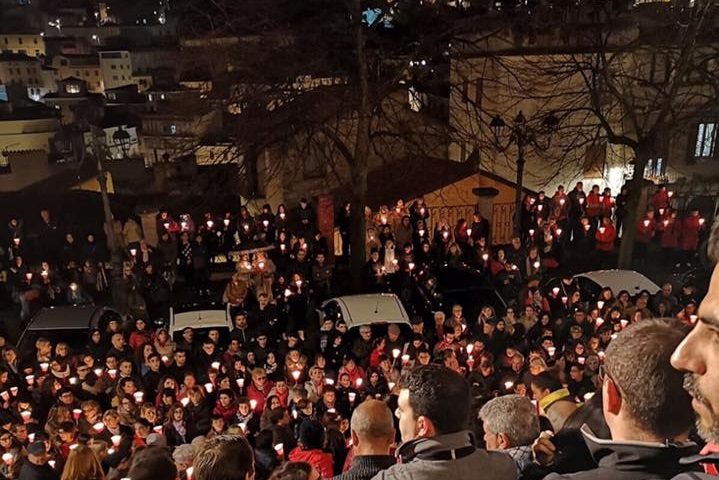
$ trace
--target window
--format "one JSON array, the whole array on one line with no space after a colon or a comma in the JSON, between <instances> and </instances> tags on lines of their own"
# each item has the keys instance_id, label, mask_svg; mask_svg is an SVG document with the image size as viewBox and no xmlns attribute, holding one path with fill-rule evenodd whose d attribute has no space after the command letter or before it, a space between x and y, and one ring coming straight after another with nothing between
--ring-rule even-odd
<instances>
[{"instance_id":1,"label":"window","mask_svg":"<svg viewBox=\"0 0 719 480\"><path fill-rule=\"evenodd\" d=\"M111 70L116 70L116 65L112 64L114 65L111 65Z\"/></svg>"},{"instance_id":2,"label":"window","mask_svg":"<svg viewBox=\"0 0 719 480\"><path fill-rule=\"evenodd\" d=\"M714 158L715 152L716 151L717 123L699 123L697 127L695 139L693 156L695 161Z\"/></svg>"},{"instance_id":3,"label":"window","mask_svg":"<svg viewBox=\"0 0 719 480\"><path fill-rule=\"evenodd\" d=\"M65 91L70 94L76 94L80 93L80 86L77 84L67 84L65 87Z\"/></svg>"},{"instance_id":4,"label":"window","mask_svg":"<svg viewBox=\"0 0 719 480\"><path fill-rule=\"evenodd\" d=\"M66 66L68 65L68 61L65 59L61 59L60 61L60 65L62 66Z\"/></svg>"},{"instance_id":5,"label":"window","mask_svg":"<svg viewBox=\"0 0 719 480\"><path fill-rule=\"evenodd\" d=\"M665 162L662 157L659 157L655 159L649 159L645 168L644 174L644 178L648 179L657 178L665 176L666 166Z\"/></svg>"},{"instance_id":6,"label":"window","mask_svg":"<svg viewBox=\"0 0 719 480\"><path fill-rule=\"evenodd\" d=\"M18 38L18 44L22 45L23 43L23 42L22 38Z\"/></svg>"},{"instance_id":7,"label":"window","mask_svg":"<svg viewBox=\"0 0 719 480\"><path fill-rule=\"evenodd\" d=\"M175 134L177 134L177 128L176 124L171 124L169 127L169 132L174 135Z\"/></svg>"},{"instance_id":8,"label":"window","mask_svg":"<svg viewBox=\"0 0 719 480\"><path fill-rule=\"evenodd\" d=\"M118 80L118 76L117 75L113 75L112 78L115 82L116 81Z\"/></svg>"},{"instance_id":9,"label":"window","mask_svg":"<svg viewBox=\"0 0 719 480\"><path fill-rule=\"evenodd\" d=\"M37 44L38 43L37 38L34 38L33 41L34 44Z\"/></svg>"}]
</instances>

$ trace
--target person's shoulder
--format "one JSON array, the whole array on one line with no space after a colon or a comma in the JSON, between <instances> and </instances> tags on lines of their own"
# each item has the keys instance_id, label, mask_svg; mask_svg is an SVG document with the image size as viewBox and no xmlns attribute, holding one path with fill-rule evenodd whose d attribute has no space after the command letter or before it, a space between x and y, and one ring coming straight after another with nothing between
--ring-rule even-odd
<instances>
[{"instance_id":1,"label":"person's shoulder","mask_svg":"<svg viewBox=\"0 0 719 480\"><path fill-rule=\"evenodd\" d=\"M683 472L673 477L671 480L715 480L717 477L706 473L698 472Z\"/></svg>"}]
</instances>

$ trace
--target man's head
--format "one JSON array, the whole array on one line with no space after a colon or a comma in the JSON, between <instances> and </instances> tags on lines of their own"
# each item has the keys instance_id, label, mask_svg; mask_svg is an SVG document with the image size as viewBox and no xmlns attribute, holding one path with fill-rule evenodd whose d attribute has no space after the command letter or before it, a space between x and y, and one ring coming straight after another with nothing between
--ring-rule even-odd
<instances>
[{"instance_id":1,"label":"man's head","mask_svg":"<svg viewBox=\"0 0 719 480\"><path fill-rule=\"evenodd\" d=\"M457 432L465 429L468 421L470 405L470 389L466 380L459 374L443 366L435 365L428 365L414 368L403 377L396 412L399 422L400 433L403 441L408 441L418 437L432 437L438 435Z\"/></svg>"},{"instance_id":2,"label":"man's head","mask_svg":"<svg viewBox=\"0 0 719 480\"><path fill-rule=\"evenodd\" d=\"M192 480L254 480L254 460L252 448L244 437L232 435L220 435L206 441L195 457L193 464Z\"/></svg>"},{"instance_id":3,"label":"man's head","mask_svg":"<svg viewBox=\"0 0 719 480\"><path fill-rule=\"evenodd\" d=\"M351 437L355 456L368 455L388 455L395 436L395 431L391 412L385 403L374 399L370 399L360 404L352 414L351 423Z\"/></svg>"},{"instance_id":4,"label":"man's head","mask_svg":"<svg viewBox=\"0 0 719 480\"><path fill-rule=\"evenodd\" d=\"M133 459L128 476L134 480L174 480L177 476L177 469L173 460L169 455L166 449L159 447L150 446L137 452L133 457Z\"/></svg>"},{"instance_id":5,"label":"man's head","mask_svg":"<svg viewBox=\"0 0 719 480\"><path fill-rule=\"evenodd\" d=\"M483 423L485 434L484 438L488 450L501 450L516 447L530 445L538 437L540 432L539 421L534 407L528 398L517 395L506 395L489 400L481 409L479 415Z\"/></svg>"},{"instance_id":6,"label":"man's head","mask_svg":"<svg viewBox=\"0 0 719 480\"><path fill-rule=\"evenodd\" d=\"M670 357L683 338L684 331L678 322L658 320L647 320L631 325L612 341L606 351L602 390L604 416L614 440L659 441L676 438L688 432L691 427L692 419L689 396L682 387L683 377L679 372L671 368Z\"/></svg>"},{"instance_id":7,"label":"man's head","mask_svg":"<svg viewBox=\"0 0 719 480\"><path fill-rule=\"evenodd\" d=\"M698 323L675 351L671 360L674 367L686 372L686 387L693 398L692 405L698 417L697 422L699 433L705 440L715 443L719 442L719 369L710 366L719 364L719 266L715 266L707 293L698 310ZM719 221L715 221L709 242L708 253L711 260L716 262L719 258Z\"/></svg>"}]
</instances>

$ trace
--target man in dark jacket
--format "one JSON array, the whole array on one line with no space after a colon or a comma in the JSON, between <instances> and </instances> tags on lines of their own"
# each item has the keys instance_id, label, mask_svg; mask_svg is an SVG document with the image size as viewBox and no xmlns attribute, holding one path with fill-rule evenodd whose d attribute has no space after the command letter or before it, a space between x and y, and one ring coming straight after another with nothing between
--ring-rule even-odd
<instances>
[{"instance_id":1,"label":"man in dark jacket","mask_svg":"<svg viewBox=\"0 0 719 480\"><path fill-rule=\"evenodd\" d=\"M351 420L352 458L350 468L342 474L335 476L332 480L369 480L381 471L390 467L396 463L394 458L390 453L390 447L394 441L395 433L392 415L386 403L371 399L360 404L353 413Z\"/></svg>"},{"instance_id":2,"label":"man in dark jacket","mask_svg":"<svg viewBox=\"0 0 719 480\"><path fill-rule=\"evenodd\" d=\"M48 463L48 456L44 441L36 441L27 446L27 450L28 454L27 459L23 464L20 470L18 480L59 480L60 476Z\"/></svg>"},{"instance_id":3,"label":"man in dark jacket","mask_svg":"<svg viewBox=\"0 0 719 480\"><path fill-rule=\"evenodd\" d=\"M459 374L443 366L434 364L414 368L402 381L396 413L399 419L399 428L403 442L398 448L397 453L402 462L378 473L374 480L454 480L480 477L484 480L513 480L517 478L517 469L511 457L501 452L490 452L476 447L473 433L467 430L467 423L470 416L470 388L466 380Z\"/></svg>"},{"instance_id":4,"label":"man in dark jacket","mask_svg":"<svg viewBox=\"0 0 719 480\"><path fill-rule=\"evenodd\" d=\"M716 339L719 335L719 266L715 266L707 294L700 305L698 312L698 320L692 331L677 348L672 357L672 366L686 372L685 387L693 399L692 405L698 418L697 425L699 433L708 443L701 455L685 458L687 465L702 465L706 473L698 475L694 473L681 475L677 480L711 479L716 477L719 466L719 367L719 343ZM708 249L709 258L716 263L719 258L719 222L715 221Z\"/></svg>"},{"instance_id":5,"label":"man in dark jacket","mask_svg":"<svg viewBox=\"0 0 719 480\"><path fill-rule=\"evenodd\" d=\"M603 413L611 434L611 439L599 439L586 425L581 429L584 439L598 467L566 477L574 480L595 479L600 480L669 479L689 468L679 462L681 458L697 451L696 444L686 441L693 422L689 396L682 387L684 377L670 366L670 356L685 334L681 326L677 321L643 320L627 328L609 345L606 354L602 381ZM553 473L546 480L558 480L564 477Z\"/></svg>"}]
</instances>

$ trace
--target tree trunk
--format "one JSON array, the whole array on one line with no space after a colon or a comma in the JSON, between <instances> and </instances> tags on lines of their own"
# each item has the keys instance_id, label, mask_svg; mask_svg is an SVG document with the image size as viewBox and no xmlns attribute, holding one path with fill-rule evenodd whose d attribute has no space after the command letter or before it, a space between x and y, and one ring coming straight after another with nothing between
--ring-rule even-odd
<instances>
[{"instance_id":1,"label":"tree trunk","mask_svg":"<svg viewBox=\"0 0 719 480\"><path fill-rule=\"evenodd\" d=\"M639 212L639 205L644 182L644 171L649 159L652 154L653 146L652 142L646 140L639 143L635 151L635 161L634 170L632 178L628 183L628 201L622 227L622 234L618 257L617 267L620 269L631 269L633 265L633 257L635 241L636 237L638 220L643 212Z\"/></svg>"},{"instance_id":2,"label":"tree trunk","mask_svg":"<svg viewBox=\"0 0 719 480\"><path fill-rule=\"evenodd\" d=\"M370 148L370 136L371 116L369 96L367 60L365 54L365 38L363 30L361 0L352 0L352 10L354 25L354 37L356 62L359 86L358 95L359 104L357 109L358 119L355 139L353 165L351 169L353 190L351 241L351 256L350 263L353 291L360 292L362 285L362 271L366 257L366 224L364 209L367 204L367 191L368 159Z\"/></svg>"}]
</instances>

